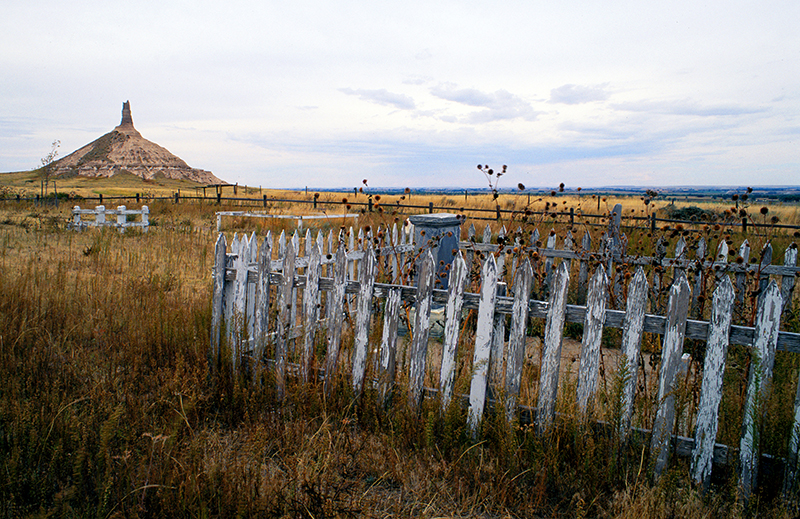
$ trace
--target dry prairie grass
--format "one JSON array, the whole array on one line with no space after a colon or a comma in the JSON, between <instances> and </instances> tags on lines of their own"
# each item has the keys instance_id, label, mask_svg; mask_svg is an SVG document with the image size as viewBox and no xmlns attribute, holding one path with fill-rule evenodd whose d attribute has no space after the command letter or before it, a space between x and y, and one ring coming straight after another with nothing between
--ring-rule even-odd
<instances>
[{"instance_id":1,"label":"dry prairie grass","mask_svg":"<svg viewBox=\"0 0 800 519\"><path fill-rule=\"evenodd\" d=\"M210 330L210 284L215 206L154 204L152 218L157 224L147 233L91 230L79 234L64 229L69 211L11 205L0 209L0 417L0 515L7 517L46 516L145 517L441 517L712 517L789 516L767 496L745 508L735 503L733 486L723 483L707 496L691 488L680 466L655 485L639 468L644 445L634 442L621 449L612 436L588 433L579 423L561 421L551 434L540 438L529 428L490 417L485 422L479 443L468 438L465 412L455 406L442 416L432 400L417 414L405 409L401 392L390 408L378 408L369 392L356 406L344 380L330 400L316 387L290 386L285 403L278 402L267 380L264 386L236 375L211 378L206 360Z\"/></svg>"}]
</instances>

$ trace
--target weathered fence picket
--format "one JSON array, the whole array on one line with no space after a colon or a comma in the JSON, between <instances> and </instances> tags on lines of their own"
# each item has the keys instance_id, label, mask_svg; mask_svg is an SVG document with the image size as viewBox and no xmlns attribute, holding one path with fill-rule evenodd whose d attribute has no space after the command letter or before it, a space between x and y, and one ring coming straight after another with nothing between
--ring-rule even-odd
<instances>
[{"instance_id":1,"label":"weathered fence picket","mask_svg":"<svg viewBox=\"0 0 800 519\"><path fill-rule=\"evenodd\" d=\"M341 369L356 394L374 388L380 402L387 403L398 378L398 327L404 316L403 305L414 305L407 370L409 406L418 409L427 392L438 392L443 411L454 401L468 401L467 425L477 438L486 409L498 404L508 420L515 421L520 404L534 404L532 415L539 433L545 433L555 419L565 322L584 324L575 401L580 414L591 418L597 386L603 328L622 328L621 349L617 369L622 385L618 434L624 440L631 432L643 333L663 335L656 410L650 438L652 469L656 476L667 468L674 444L681 455L691 455L691 476L696 482L707 485L715 459L732 461L735 450L716 444L721 389L728 344L752 346L752 358L739 451L741 493L746 499L756 482L760 445L759 430L777 349L800 353L800 334L779 331L781 314L790 303L796 274L796 245L787 249L782 266L765 263L766 248L758 265L727 262L727 243L719 243L716 257L707 259L701 242L691 260L685 259L686 246L670 259L658 252L653 258L626 256L624 235L605 237L598 252L589 251L591 242L586 233L577 252L568 236L560 250L552 233L544 249L531 242L540 257L509 258L510 294L505 296L502 258L487 226L482 243L464 242L449 268L447 291L435 288L437 266L428 248L418 253L408 241L410 225L401 231L384 229L334 238L333 233L279 238L276 248L269 233L259 245L255 235L234 236L229 245L221 233L216 241L213 275L211 361L214 370L225 364L239 370L246 358L258 371L271 364L278 396L283 396L290 378L306 384L323 377L325 391L329 394ZM675 438L675 392L685 337L707 342L694 439ZM536 401L520 402L530 318L545 320ZM644 267L655 265L676 271L664 316L647 314L649 289ZM761 276L755 327L732 325L736 300L741 302L748 271ZM708 321L687 320L690 309L699 304L685 275L694 274L695 292L710 281L716 283ZM800 438L800 389L798 385L795 422L787 454L785 489L790 489L797 474L797 454ZM441 342L441 365L431 366L431 309L444 304L444 333ZM578 268L578 291L586 291L585 305L566 304L572 267ZM455 367L469 360L469 396L455 396L456 379L463 376ZM476 294L467 292L471 262L483 256ZM471 359L465 359L459 347L465 327L475 341ZM416 286L397 284L409 278L409 269L421 253ZM318 338L325 327L325 359L316 360ZM379 345L369 345L373 326L383 326ZM376 299L385 299L382 324L374 313ZM467 326L462 321L465 310L475 310L476 324ZM608 298L613 292L625 302L625 309L615 309ZM548 291L534 290L537 268ZM342 341L346 319L353 341ZM632 267L636 270L627 283L621 273ZM613 282L606 268L610 260L616 267ZM653 285L666 282L656 270ZM530 298L548 292L547 302ZM510 328L506 342L504 326L510 315ZM427 380L435 380L436 389L426 389ZM748 254L749 245L743 244L740 253Z\"/></svg>"}]
</instances>

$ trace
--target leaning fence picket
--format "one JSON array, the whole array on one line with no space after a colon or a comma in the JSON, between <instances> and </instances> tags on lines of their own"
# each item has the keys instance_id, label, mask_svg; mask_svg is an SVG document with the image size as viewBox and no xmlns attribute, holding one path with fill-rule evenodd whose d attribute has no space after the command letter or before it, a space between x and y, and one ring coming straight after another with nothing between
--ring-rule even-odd
<instances>
[{"instance_id":1,"label":"leaning fence picket","mask_svg":"<svg viewBox=\"0 0 800 519\"><path fill-rule=\"evenodd\" d=\"M367 240L366 247L364 247L364 258L361 263L359 271L359 289L356 306L356 321L354 335L354 355L352 377L352 385L356 394L360 394L363 388L363 384L366 371L367 361L369 331L371 319L371 308L376 269L376 260L371 240Z\"/></svg>"},{"instance_id":2,"label":"leaning fence picket","mask_svg":"<svg viewBox=\"0 0 800 519\"><path fill-rule=\"evenodd\" d=\"M431 251L429 249L424 253L419 272L416 306L411 349L409 384L409 405L413 408L417 408L421 400L425 374L428 349L428 343L430 328L431 301L436 269Z\"/></svg>"},{"instance_id":3,"label":"leaning fence picket","mask_svg":"<svg viewBox=\"0 0 800 519\"><path fill-rule=\"evenodd\" d=\"M293 304L291 300L294 294L295 250L293 241L289 241L286 246L285 254L283 258L282 266L283 280L278 289L278 307L277 334L275 351L276 369L276 388L279 400L283 397L285 390L286 370L289 353L289 336L290 326L294 324L290 322Z\"/></svg>"},{"instance_id":4,"label":"leaning fence picket","mask_svg":"<svg viewBox=\"0 0 800 519\"><path fill-rule=\"evenodd\" d=\"M580 368L577 389L577 405L580 412L585 416L589 408L589 403L596 391L602 335L606 311L606 299L608 291L608 278L604 268L601 263L597 268L590 282L586 306L580 361Z\"/></svg>"},{"instance_id":5,"label":"leaning fence picket","mask_svg":"<svg viewBox=\"0 0 800 519\"><path fill-rule=\"evenodd\" d=\"M722 395L722 386L732 320L733 305L735 296L734 289L729 277L725 276L714 291L710 326L703 369L703 377L694 438L695 444L691 460L691 471L693 480L707 488L710 482L714 449L718 427L719 406Z\"/></svg>"},{"instance_id":6,"label":"leaning fence picket","mask_svg":"<svg viewBox=\"0 0 800 519\"><path fill-rule=\"evenodd\" d=\"M445 313L446 317L442 349L443 348L440 381L441 403L443 410L447 409L452 398L455 379L455 371L459 337L459 331L463 300L463 296L468 279L468 268L462 254L458 252L454 260L450 272L448 300Z\"/></svg>"},{"instance_id":7,"label":"leaning fence picket","mask_svg":"<svg viewBox=\"0 0 800 519\"><path fill-rule=\"evenodd\" d=\"M756 481L759 454L761 424L772 375L779 330L782 301L780 291L775 281L770 281L766 291L759 298L755 326L755 338L751 353L751 361L745 405L743 413L744 419L740 444L739 493L745 500L749 498Z\"/></svg>"},{"instance_id":8,"label":"leaning fence picket","mask_svg":"<svg viewBox=\"0 0 800 519\"><path fill-rule=\"evenodd\" d=\"M620 436L625 439L630 429L637 383L637 377L642 340L644 329L645 311L648 299L648 283L642 267L638 267L629 285L626 311L624 319L621 348L622 354L618 368L618 374L623 380L623 387L621 409Z\"/></svg>"},{"instance_id":9,"label":"leaning fence picket","mask_svg":"<svg viewBox=\"0 0 800 519\"><path fill-rule=\"evenodd\" d=\"M304 342L301 363L301 376L304 382L309 382L313 359L319 315L319 285L321 266L321 257L318 243L313 243L308 256L308 265L306 269L306 285L303 297L303 304Z\"/></svg>"},{"instance_id":10,"label":"leaning fence picket","mask_svg":"<svg viewBox=\"0 0 800 519\"><path fill-rule=\"evenodd\" d=\"M493 254L488 254L482 270L480 296L477 326L475 336L475 343L472 366L473 370L470 388L469 403L468 426L473 436L477 436L483 415L486 399L492 338L494 328L493 323L497 294L498 275L496 262Z\"/></svg>"},{"instance_id":11,"label":"leaning fence picket","mask_svg":"<svg viewBox=\"0 0 800 519\"><path fill-rule=\"evenodd\" d=\"M226 285L225 281L226 269L226 257L227 249L226 238L221 232L215 243L213 278L212 312L211 331L212 335L211 340L211 348L209 352L209 363L214 371L220 366L220 344L223 315L223 307L224 301L223 296Z\"/></svg>"},{"instance_id":12,"label":"leaning fence picket","mask_svg":"<svg viewBox=\"0 0 800 519\"><path fill-rule=\"evenodd\" d=\"M505 383L506 393L506 415L509 422L513 419L517 407L516 403L520 389L525 353L530 294L532 285L533 273L530 261L526 258L521 267L517 270L514 282L514 300L512 310L512 320L508 348Z\"/></svg>"},{"instance_id":13,"label":"leaning fence picket","mask_svg":"<svg viewBox=\"0 0 800 519\"><path fill-rule=\"evenodd\" d=\"M675 390L677 386L676 377L681 359L691 296L691 289L686 278L685 273L681 271L671 288L667 311L667 318L663 341L657 403L658 408L652 430L651 445L651 456L654 466L654 474L658 477L666 467L670 451L672 431L675 419Z\"/></svg>"},{"instance_id":14,"label":"leaning fence picket","mask_svg":"<svg viewBox=\"0 0 800 519\"><path fill-rule=\"evenodd\" d=\"M334 285L328 296L328 303L330 310L328 317L327 348L326 369L325 373L324 388L326 394L330 394L334 383L338 365L344 316L344 310L346 283L346 270L347 266L345 245L341 235L335 257L334 274Z\"/></svg>"},{"instance_id":15,"label":"leaning fence picket","mask_svg":"<svg viewBox=\"0 0 800 519\"><path fill-rule=\"evenodd\" d=\"M781 280L782 311L785 315L791 308L791 302L796 280L796 275L784 274ZM787 247L784 257L784 267L797 267L797 261L798 249L797 244L793 243Z\"/></svg>"},{"instance_id":16,"label":"leaning fence picket","mask_svg":"<svg viewBox=\"0 0 800 519\"><path fill-rule=\"evenodd\" d=\"M560 362L567 297L567 291L569 284L569 273L566 269L566 265L562 263L556 270L551 288L543 344L544 349L541 366L536 420L537 432L542 433L548 429L554 418L560 366Z\"/></svg>"},{"instance_id":17,"label":"leaning fence picket","mask_svg":"<svg viewBox=\"0 0 800 519\"><path fill-rule=\"evenodd\" d=\"M378 376L379 400L383 405L387 402L393 388L396 370L396 357L397 331L401 306L402 289L398 287L392 287L387 292L384 316L384 324L380 348L379 366L377 370Z\"/></svg>"}]
</instances>

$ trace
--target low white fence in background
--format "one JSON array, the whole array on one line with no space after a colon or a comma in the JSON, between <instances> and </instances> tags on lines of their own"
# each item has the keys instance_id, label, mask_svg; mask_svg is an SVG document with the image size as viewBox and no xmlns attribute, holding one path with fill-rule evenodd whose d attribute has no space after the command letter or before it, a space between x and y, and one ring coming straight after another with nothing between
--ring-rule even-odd
<instances>
[{"instance_id":1,"label":"low white fence in background","mask_svg":"<svg viewBox=\"0 0 800 519\"><path fill-rule=\"evenodd\" d=\"M311 215L280 215L257 212L237 211L226 211L222 212L216 212L217 224L217 232L221 231L222 216L238 217L259 218L296 219L298 229L303 229L303 220L349 218L354 218L357 226L359 214L333 214Z\"/></svg>"},{"instance_id":2,"label":"low white fence in background","mask_svg":"<svg viewBox=\"0 0 800 519\"><path fill-rule=\"evenodd\" d=\"M135 227L140 227L145 233L149 226L149 210L148 206L144 206L139 210L127 209L126 206L119 206L115 209L107 209L102 204L92 209L81 209L78 205L72 209L73 219L70 226L75 229L81 230L87 227L94 227L111 226L119 228L120 232L124 232L126 228ZM129 215L140 216L140 221L128 221ZM93 216L94 220L83 220L81 216Z\"/></svg>"}]
</instances>

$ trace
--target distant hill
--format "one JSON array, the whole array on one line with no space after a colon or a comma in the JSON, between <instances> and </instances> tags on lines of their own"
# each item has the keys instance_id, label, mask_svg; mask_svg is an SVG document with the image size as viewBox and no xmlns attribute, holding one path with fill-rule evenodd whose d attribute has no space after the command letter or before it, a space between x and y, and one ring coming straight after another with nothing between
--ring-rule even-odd
<instances>
[{"instance_id":1,"label":"distant hill","mask_svg":"<svg viewBox=\"0 0 800 519\"><path fill-rule=\"evenodd\" d=\"M129 100L123 103L121 124L113 130L74 152L54 162L52 168L54 177L82 176L87 177L111 177L123 172L132 174L148 181L158 177L177 180L187 180L207 184L221 184L225 183L208 171L192 168L181 159L162 147L146 139L134 128Z\"/></svg>"}]
</instances>

